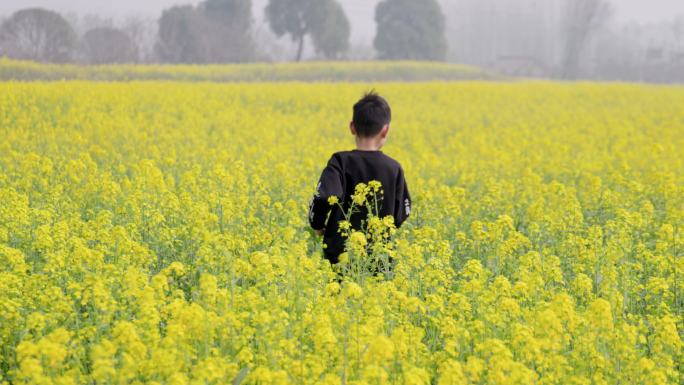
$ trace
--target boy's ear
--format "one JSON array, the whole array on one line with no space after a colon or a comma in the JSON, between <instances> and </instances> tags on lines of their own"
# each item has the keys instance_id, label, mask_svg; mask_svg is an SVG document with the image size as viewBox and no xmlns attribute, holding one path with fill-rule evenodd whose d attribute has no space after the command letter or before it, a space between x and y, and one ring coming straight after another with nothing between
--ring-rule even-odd
<instances>
[{"instance_id":1,"label":"boy's ear","mask_svg":"<svg viewBox=\"0 0 684 385\"><path fill-rule=\"evenodd\" d=\"M388 134L390 126L389 124L386 124L382 129L380 133L382 138L384 139Z\"/></svg>"},{"instance_id":2,"label":"boy's ear","mask_svg":"<svg viewBox=\"0 0 684 385\"><path fill-rule=\"evenodd\" d=\"M356 128L355 127L353 121L349 123L349 125L351 133L352 133L352 135L356 136L357 134Z\"/></svg>"}]
</instances>

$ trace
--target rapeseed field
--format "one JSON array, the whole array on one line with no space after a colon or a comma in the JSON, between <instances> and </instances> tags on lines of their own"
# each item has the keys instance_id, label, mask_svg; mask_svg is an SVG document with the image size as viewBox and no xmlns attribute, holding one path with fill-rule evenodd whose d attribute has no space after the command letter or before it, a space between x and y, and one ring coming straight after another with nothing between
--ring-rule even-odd
<instances>
[{"instance_id":1,"label":"rapeseed field","mask_svg":"<svg viewBox=\"0 0 684 385\"><path fill-rule=\"evenodd\" d=\"M385 152L402 162L414 201L410 219L392 237L396 266L390 278L348 276L339 283L307 221L307 205L323 166L333 152L354 148L348 129L352 105L369 86L357 84L305 83L203 84L163 82L102 83L100 82L0 83L0 384L442 384L676 384L684 382L684 342L684 88L617 84L491 83L381 83L374 86L393 106L393 121Z\"/></svg>"}]
</instances>

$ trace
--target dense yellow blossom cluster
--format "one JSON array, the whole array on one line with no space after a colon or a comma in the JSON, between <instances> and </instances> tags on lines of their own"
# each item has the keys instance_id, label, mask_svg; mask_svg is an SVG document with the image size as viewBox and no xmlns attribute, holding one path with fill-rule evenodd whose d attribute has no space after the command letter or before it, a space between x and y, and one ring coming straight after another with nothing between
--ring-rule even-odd
<instances>
[{"instance_id":1,"label":"dense yellow blossom cluster","mask_svg":"<svg viewBox=\"0 0 684 385\"><path fill-rule=\"evenodd\" d=\"M684 231L684 89L630 85L523 83L381 84L376 87L392 103L394 118L386 152L403 164L415 204L410 220L394 233L395 276L390 280L338 281L321 254L320 240L306 227L307 204L322 168L332 152L353 147L347 128L352 104L365 89L357 84L57 83L0 83L0 384L410 384L677 384L683 381Z\"/></svg>"}]
</instances>

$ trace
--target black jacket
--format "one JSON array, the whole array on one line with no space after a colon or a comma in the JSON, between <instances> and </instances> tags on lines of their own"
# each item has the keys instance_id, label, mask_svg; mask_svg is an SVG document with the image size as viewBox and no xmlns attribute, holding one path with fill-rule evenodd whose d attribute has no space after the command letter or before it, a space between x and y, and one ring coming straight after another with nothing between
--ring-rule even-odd
<instances>
[{"instance_id":1,"label":"black jacket","mask_svg":"<svg viewBox=\"0 0 684 385\"><path fill-rule=\"evenodd\" d=\"M378 211L381 218L391 214L394 218L396 227L400 227L410 214L411 208L411 200L401 165L393 159L379 151L352 150L334 153L330 159L319 180L316 193L310 202L309 213L309 222L312 228L316 230L324 229L325 257L333 264L338 262L338 257L344 250L344 239L338 232L338 223L344 219L343 211L336 205L331 206L328 202L329 196L337 196L345 212L349 209L355 186L359 183L367 183L373 180L381 181L384 197L378 204ZM351 224L353 228L359 229L361 221L366 218L367 212L363 210L352 215Z\"/></svg>"}]
</instances>

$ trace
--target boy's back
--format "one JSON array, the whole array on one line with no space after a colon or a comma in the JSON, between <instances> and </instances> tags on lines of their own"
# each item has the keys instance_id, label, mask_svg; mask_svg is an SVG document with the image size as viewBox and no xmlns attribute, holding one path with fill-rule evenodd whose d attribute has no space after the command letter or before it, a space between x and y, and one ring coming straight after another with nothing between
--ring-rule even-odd
<instances>
[{"instance_id":1,"label":"boy's back","mask_svg":"<svg viewBox=\"0 0 684 385\"><path fill-rule=\"evenodd\" d=\"M311 226L315 229L324 229L325 256L333 264L338 262L338 257L344 250L344 239L338 232L339 222L344 220L344 214L342 210L347 211L351 205L351 198L358 183L367 183L374 180L381 182L383 194L378 194L378 217L393 216L397 228L406 220L410 213L410 198L403 170L399 163L379 150L362 150L356 149L351 151L344 151L333 154L322 174L317 187L317 195L310 204L309 219ZM352 215L351 224L353 228L359 228L361 220L365 219L365 212L361 211ZM326 199L331 196L339 197L342 209L338 205L331 206ZM329 211L330 215L326 224L326 218Z\"/></svg>"},{"instance_id":2,"label":"boy's back","mask_svg":"<svg viewBox=\"0 0 684 385\"><path fill-rule=\"evenodd\" d=\"M391 108L385 99L371 91L353 106L353 117L350 123L350 131L355 136L356 150L337 152L331 157L319 180L316 193L311 201L309 211L309 221L312 228L319 234L324 235L325 257L333 264L339 263L339 256L344 250L344 239L338 231L340 221L345 219L345 215L351 206L352 197L358 184L380 181L383 194L375 194L379 201L376 207L378 216L382 218L390 215L394 217L396 228L400 227L410 214L411 202L402 167L398 162L379 151L386 142L391 123ZM361 206L359 211L352 214L350 220L352 228L359 230L361 222L368 213ZM328 197L336 196L342 207L328 204Z\"/></svg>"}]
</instances>

